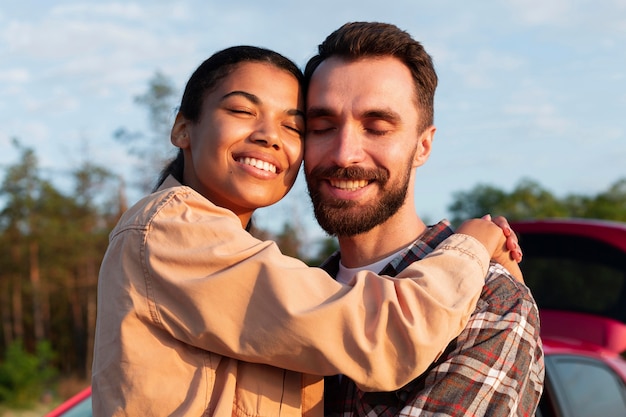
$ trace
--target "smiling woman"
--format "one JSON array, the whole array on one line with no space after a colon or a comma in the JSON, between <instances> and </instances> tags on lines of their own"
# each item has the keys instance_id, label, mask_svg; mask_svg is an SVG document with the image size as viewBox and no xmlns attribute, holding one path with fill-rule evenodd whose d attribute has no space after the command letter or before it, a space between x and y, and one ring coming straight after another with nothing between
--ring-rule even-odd
<instances>
[{"instance_id":1,"label":"smiling woman","mask_svg":"<svg viewBox=\"0 0 626 417\"><path fill-rule=\"evenodd\" d=\"M243 226L247 225L255 209L276 203L287 193L295 181L302 160L304 120L298 80L289 72L278 70L272 65L260 62L246 62L239 65L212 90L205 98L199 120L186 117L182 110L177 116L172 131L172 143L181 149L186 161L182 182L193 188L213 203L231 210L239 217Z\"/></svg>"}]
</instances>

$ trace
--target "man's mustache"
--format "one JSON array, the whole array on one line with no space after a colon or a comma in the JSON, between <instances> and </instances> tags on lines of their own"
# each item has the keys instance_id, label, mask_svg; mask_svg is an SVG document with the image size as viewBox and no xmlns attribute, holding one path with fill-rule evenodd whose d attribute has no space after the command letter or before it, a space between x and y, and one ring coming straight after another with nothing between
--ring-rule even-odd
<instances>
[{"instance_id":1,"label":"man's mustache","mask_svg":"<svg viewBox=\"0 0 626 417\"><path fill-rule=\"evenodd\" d=\"M356 166L352 167L346 167L331 166L327 167L316 167L310 171L309 176L314 179L330 179L361 180L376 181L382 183L386 183L389 177L389 173L386 169L378 168L370 169Z\"/></svg>"}]
</instances>

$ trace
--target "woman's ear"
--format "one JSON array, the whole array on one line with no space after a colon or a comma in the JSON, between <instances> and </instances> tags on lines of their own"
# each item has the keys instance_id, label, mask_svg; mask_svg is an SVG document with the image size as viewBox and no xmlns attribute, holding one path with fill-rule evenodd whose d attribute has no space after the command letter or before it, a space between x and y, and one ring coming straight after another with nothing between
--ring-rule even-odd
<instances>
[{"instance_id":1,"label":"woman's ear","mask_svg":"<svg viewBox=\"0 0 626 417\"><path fill-rule=\"evenodd\" d=\"M418 167L422 165L426 162L429 157L432 148L432 144L436 128L434 125L431 125L422 132L419 137L413 162L413 166L414 168Z\"/></svg>"},{"instance_id":2,"label":"woman's ear","mask_svg":"<svg viewBox=\"0 0 626 417\"><path fill-rule=\"evenodd\" d=\"M182 149L187 149L190 145L190 141L188 127L189 129L189 121L179 112L178 112L174 123L171 132L171 143L175 146Z\"/></svg>"}]
</instances>

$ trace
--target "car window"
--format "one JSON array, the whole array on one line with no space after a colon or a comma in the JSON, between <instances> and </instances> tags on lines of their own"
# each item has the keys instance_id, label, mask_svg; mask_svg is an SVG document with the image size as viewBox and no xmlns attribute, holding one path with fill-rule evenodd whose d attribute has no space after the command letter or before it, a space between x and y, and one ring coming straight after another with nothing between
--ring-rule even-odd
<instances>
[{"instance_id":1,"label":"car window","mask_svg":"<svg viewBox=\"0 0 626 417\"><path fill-rule=\"evenodd\" d=\"M626 388L620 378L605 364L599 360L571 355L553 355L546 358L546 369L550 377L551 395L557 396L559 400L552 399L552 401L558 403L563 410L563 415L575 417L620 416L626 416Z\"/></svg>"},{"instance_id":2,"label":"car window","mask_svg":"<svg viewBox=\"0 0 626 417\"><path fill-rule=\"evenodd\" d=\"M62 417L92 417L92 406L91 395L69 410L65 413L62 414Z\"/></svg>"},{"instance_id":3,"label":"car window","mask_svg":"<svg viewBox=\"0 0 626 417\"><path fill-rule=\"evenodd\" d=\"M541 309L548 309L595 314L626 322L626 257L624 253L613 247L598 241L578 236L543 234L521 234L520 243L524 251L524 258L521 265L525 281L532 291L537 303Z\"/></svg>"}]
</instances>

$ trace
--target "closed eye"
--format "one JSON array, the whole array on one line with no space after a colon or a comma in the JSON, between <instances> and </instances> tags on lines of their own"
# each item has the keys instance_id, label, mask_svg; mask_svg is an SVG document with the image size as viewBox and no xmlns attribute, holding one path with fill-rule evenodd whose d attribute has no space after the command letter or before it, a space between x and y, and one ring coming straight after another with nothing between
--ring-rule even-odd
<instances>
[{"instance_id":1,"label":"closed eye","mask_svg":"<svg viewBox=\"0 0 626 417\"><path fill-rule=\"evenodd\" d=\"M309 129L308 128L307 133L315 135L322 135L331 131L334 128L327 127L329 128L313 129Z\"/></svg>"},{"instance_id":2,"label":"closed eye","mask_svg":"<svg viewBox=\"0 0 626 417\"><path fill-rule=\"evenodd\" d=\"M384 117L382 118L377 114L375 114L374 117L370 117L364 120L362 129L369 134L376 136L384 136L388 134L394 130L398 124L395 118L388 118Z\"/></svg>"},{"instance_id":3,"label":"closed eye","mask_svg":"<svg viewBox=\"0 0 626 417\"><path fill-rule=\"evenodd\" d=\"M255 113L251 110L250 109L234 108L229 108L228 111L235 114L242 114L254 116Z\"/></svg>"},{"instance_id":4,"label":"closed eye","mask_svg":"<svg viewBox=\"0 0 626 417\"><path fill-rule=\"evenodd\" d=\"M296 133L298 136L302 137L303 135L303 130L295 126L288 125L284 125L285 128L291 131Z\"/></svg>"},{"instance_id":5,"label":"closed eye","mask_svg":"<svg viewBox=\"0 0 626 417\"><path fill-rule=\"evenodd\" d=\"M335 129L335 125L327 119L323 118L318 118L316 119L309 119L307 122L307 133L315 135L322 135L330 132Z\"/></svg>"},{"instance_id":6,"label":"closed eye","mask_svg":"<svg viewBox=\"0 0 626 417\"><path fill-rule=\"evenodd\" d=\"M390 132L390 130L369 129L366 128L365 130L366 132L375 136L383 136Z\"/></svg>"}]
</instances>

